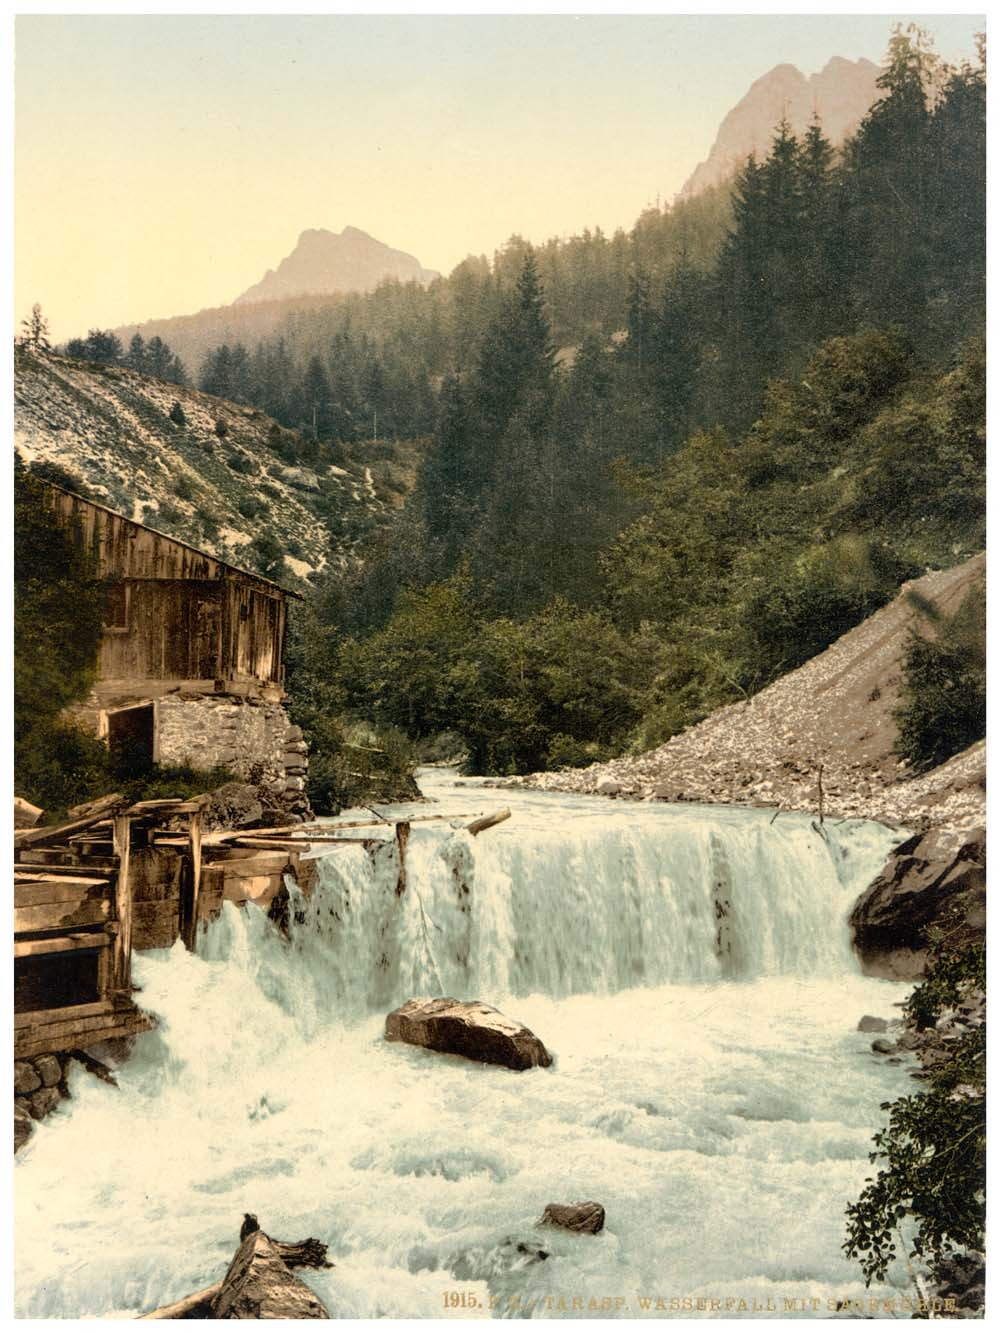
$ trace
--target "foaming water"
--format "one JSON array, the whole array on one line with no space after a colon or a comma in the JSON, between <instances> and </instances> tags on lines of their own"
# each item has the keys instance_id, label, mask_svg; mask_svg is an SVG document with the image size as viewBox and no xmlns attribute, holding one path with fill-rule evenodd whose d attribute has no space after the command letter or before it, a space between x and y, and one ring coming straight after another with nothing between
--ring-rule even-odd
<instances>
[{"instance_id":1,"label":"foaming water","mask_svg":"<svg viewBox=\"0 0 1000 1333\"><path fill-rule=\"evenodd\" d=\"M159 1017L159 1030L140 1038L115 1090L75 1072L71 1101L43 1123L17 1161L17 1312L25 1317L130 1314L166 1303L218 1280L230 1257L244 1210L282 1239L316 1235L329 1242L336 1269L303 1275L336 1317L465 1315L561 1314L641 1315L640 1298L731 1297L781 1305L788 1296L861 1299L865 1288L841 1252L844 1204L859 1192L880 1102L899 1094L907 1073L875 1060L855 1024L863 1011L890 1015L906 988L858 976L846 935L845 914L894 841L884 828L855 822L815 829L807 818L692 807L640 807L595 800L454 788L434 774L424 788L455 813L512 805L514 818L474 840L448 823L414 825L400 898L394 848L344 848L322 858L320 882L310 901L294 898L290 939L282 939L260 911L227 907L190 956L181 946L136 957L142 1005ZM447 994L493 1001L534 1028L557 1058L552 1069L513 1073L382 1041L384 1012L413 994ZM604 1233L579 1238L534 1225L546 1202L598 1198L608 1211ZM622 1298L617 1311L572 1310L572 1296ZM446 1308L446 1291L480 1304Z\"/></svg>"}]
</instances>

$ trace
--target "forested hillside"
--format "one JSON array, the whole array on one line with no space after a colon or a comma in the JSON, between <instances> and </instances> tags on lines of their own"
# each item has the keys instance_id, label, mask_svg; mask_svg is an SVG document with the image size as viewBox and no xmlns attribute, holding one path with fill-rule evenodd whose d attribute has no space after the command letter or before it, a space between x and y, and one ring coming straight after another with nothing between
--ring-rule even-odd
<instances>
[{"instance_id":1,"label":"forested hillside","mask_svg":"<svg viewBox=\"0 0 1000 1333\"><path fill-rule=\"evenodd\" d=\"M891 597L903 580L962 560L984 546L985 66L944 67L920 31L895 31L879 80L880 96L853 136L835 151L818 119L799 137L782 123L764 159L749 159L734 180L670 207L647 210L628 234L588 232L535 249L516 236L492 261L471 258L431 285L386 283L370 294L236 307L144 328L128 355L165 346L238 421L271 418L283 465L321 478L309 506L338 545L337 467L359 467L366 486L382 460L398 507L367 534L351 531L350 560L322 571L310 554L288 551L311 566L314 593L293 635L293 680L312 726L335 714L395 728L434 750L465 748L476 771L521 772L655 746L720 704L749 695L817 653ZM232 320L240 336L211 341Z\"/></svg>"},{"instance_id":2,"label":"forested hillside","mask_svg":"<svg viewBox=\"0 0 1000 1333\"><path fill-rule=\"evenodd\" d=\"M622 337L610 338L602 304L571 359L555 355L562 338L541 257L526 250L481 279L490 294L441 383L434 440L401 524L350 579L330 579L310 611L315 623L301 671L323 680L339 704L423 738L457 731L478 771L521 772L655 745L722 702L749 695L819 651L891 597L903 579L960 561L984 543L984 67L942 68L921 34L896 32L880 80L881 98L838 156L815 123L801 140L782 125L764 161L749 160L734 184L732 223L709 263L682 250L656 273L633 261L628 274Z\"/></svg>"}]
</instances>

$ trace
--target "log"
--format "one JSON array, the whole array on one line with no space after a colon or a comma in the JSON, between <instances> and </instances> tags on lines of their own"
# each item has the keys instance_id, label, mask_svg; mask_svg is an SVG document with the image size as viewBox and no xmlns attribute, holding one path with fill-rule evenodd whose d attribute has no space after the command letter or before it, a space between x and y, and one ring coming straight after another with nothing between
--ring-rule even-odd
<instances>
[{"instance_id":1,"label":"log","mask_svg":"<svg viewBox=\"0 0 1000 1333\"><path fill-rule=\"evenodd\" d=\"M465 826L471 836L476 836L480 833L510 818L512 813L508 807L489 815L482 816Z\"/></svg>"},{"instance_id":2,"label":"log","mask_svg":"<svg viewBox=\"0 0 1000 1333\"><path fill-rule=\"evenodd\" d=\"M230 1281L239 1258L244 1250L264 1252L268 1249L288 1270L299 1267L332 1268L333 1264L328 1261L328 1245L311 1236L300 1242L285 1242L274 1240L256 1226L256 1218L248 1215L245 1220L240 1245L224 1279L187 1297L139 1317L143 1319L168 1319L277 1317L281 1315L259 1313L256 1317L245 1314L218 1314L215 1310L216 1303L222 1308L221 1296L226 1283ZM325 1312L321 1315L301 1315L288 1317L328 1317ZM299 1288L308 1291L297 1279L291 1279ZM259 1238L264 1244L250 1245ZM308 1295L315 1301L313 1294Z\"/></svg>"},{"instance_id":3,"label":"log","mask_svg":"<svg viewBox=\"0 0 1000 1333\"><path fill-rule=\"evenodd\" d=\"M211 1311L213 1303L221 1291L223 1283L219 1281L211 1286L171 1304L139 1317L141 1319L209 1319L213 1317Z\"/></svg>"},{"instance_id":4,"label":"log","mask_svg":"<svg viewBox=\"0 0 1000 1333\"><path fill-rule=\"evenodd\" d=\"M14 845L16 849L47 844L64 840L70 835L90 828L123 805L123 797L119 794L112 794L92 803L87 814L60 824L35 828L15 830L14 837Z\"/></svg>"},{"instance_id":5,"label":"log","mask_svg":"<svg viewBox=\"0 0 1000 1333\"><path fill-rule=\"evenodd\" d=\"M111 1086L118 1087L117 1079L114 1073L106 1064L80 1049L69 1051L69 1056L84 1066L87 1071Z\"/></svg>"},{"instance_id":6,"label":"log","mask_svg":"<svg viewBox=\"0 0 1000 1333\"><path fill-rule=\"evenodd\" d=\"M294 1275L282 1258L276 1246L263 1231L250 1232L242 1242L234 1257L218 1294L212 1302L212 1319L330 1319L329 1313L309 1287Z\"/></svg>"},{"instance_id":7,"label":"log","mask_svg":"<svg viewBox=\"0 0 1000 1333\"><path fill-rule=\"evenodd\" d=\"M185 921L186 931L185 945L192 953L196 950L200 895L202 876L202 838L201 815L200 810L190 815L189 829L190 833L190 900Z\"/></svg>"},{"instance_id":8,"label":"log","mask_svg":"<svg viewBox=\"0 0 1000 1333\"><path fill-rule=\"evenodd\" d=\"M114 850L119 862L119 871L115 883L115 919L119 927L113 947L113 968L111 981L112 989L126 993L130 992L130 981L132 934L132 897L130 881L131 819L128 814L118 814L114 817L113 832Z\"/></svg>"},{"instance_id":9,"label":"log","mask_svg":"<svg viewBox=\"0 0 1000 1333\"><path fill-rule=\"evenodd\" d=\"M14 829L26 829L35 826L45 811L22 797L14 796Z\"/></svg>"},{"instance_id":10,"label":"log","mask_svg":"<svg viewBox=\"0 0 1000 1333\"><path fill-rule=\"evenodd\" d=\"M405 860L407 844L410 836L411 827L409 822L403 821L396 824L395 833L395 840L398 858L398 870L396 891L396 896L400 897L404 892L406 887L406 864Z\"/></svg>"}]
</instances>

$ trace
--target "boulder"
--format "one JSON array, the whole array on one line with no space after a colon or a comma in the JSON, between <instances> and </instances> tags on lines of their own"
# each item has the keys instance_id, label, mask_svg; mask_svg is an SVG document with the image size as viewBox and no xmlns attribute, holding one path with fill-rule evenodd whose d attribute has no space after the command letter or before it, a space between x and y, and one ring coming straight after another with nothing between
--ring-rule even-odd
<instances>
[{"instance_id":1,"label":"boulder","mask_svg":"<svg viewBox=\"0 0 1000 1333\"><path fill-rule=\"evenodd\" d=\"M235 1254L217 1295L213 1301L211 1317L215 1319L329 1319L330 1315L314 1292L291 1271L282 1258L277 1244L262 1231L256 1230L246 1236Z\"/></svg>"},{"instance_id":2,"label":"boulder","mask_svg":"<svg viewBox=\"0 0 1000 1333\"><path fill-rule=\"evenodd\" d=\"M884 1019L869 1015L864 1015L858 1023L857 1031L865 1033L872 1032L878 1033L887 1031L888 1027L888 1022Z\"/></svg>"},{"instance_id":3,"label":"boulder","mask_svg":"<svg viewBox=\"0 0 1000 1333\"><path fill-rule=\"evenodd\" d=\"M527 1028L480 1001L461 1002L449 997L430 999L414 998L386 1017L385 1036L388 1041L400 1041L438 1051L459 1055L480 1062L500 1065L516 1070L551 1065L552 1059L542 1042Z\"/></svg>"},{"instance_id":4,"label":"boulder","mask_svg":"<svg viewBox=\"0 0 1000 1333\"><path fill-rule=\"evenodd\" d=\"M203 813L203 824L206 830L229 829L259 825L263 814L263 808L256 786L233 782L225 784L212 793L211 798Z\"/></svg>"},{"instance_id":5,"label":"boulder","mask_svg":"<svg viewBox=\"0 0 1000 1333\"><path fill-rule=\"evenodd\" d=\"M15 1061L14 1068L14 1090L15 1094L27 1095L32 1093L42 1086L42 1081L33 1065L27 1062Z\"/></svg>"},{"instance_id":6,"label":"boulder","mask_svg":"<svg viewBox=\"0 0 1000 1333\"><path fill-rule=\"evenodd\" d=\"M14 1109L14 1148L15 1154L27 1142L33 1132L33 1125L31 1115L23 1105L15 1100Z\"/></svg>"},{"instance_id":7,"label":"boulder","mask_svg":"<svg viewBox=\"0 0 1000 1333\"><path fill-rule=\"evenodd\" d=\"M871 1044L871 1050L877 1054L893 1054L897 1049L897 1044L885 1038L876 1038Z\"/></svg>"},{"instance_id":8,"label":"boulder","mask_svg":"<svg viewBox=\"0 0 1000 1333\"><path fill-rule=\"evenodd\" d=\"M59 1091L56 1087L43 1087L31 1095L29 1099L29 1107L32 1118L36 1120L42 1119L57 1107L61 1099Z\"/></svg>"},{"instance_id":9,"label":"boulder","mask_svg":"<svg viewBox=\"0 0 1000 1333\"><path fill-rule=\"evenodd\" d=\"M598 782L595 790L597 794L605 796L615 796L621 793L623 789L621 784L612 779L606 778Z\"/></svg>"},{"instance_id":10,"label":"boulder","mask_svg":"<svg viewBox=\"0 0 1000 1333\"><path fill-rule=\"evenodd\" d=\"M538 1225L556 1226L576 1232L588 1234L597 1234L603 1229L605 1221L605 1211L602 1205L593 1201L586 1201L573 1204L547 1204Z\"/></svg>"},{"instance_id":11,"label":"boulder","mask_svg":"<svg viewBox=\"0 0 1000 1333\"><path fill-rule=\"evenodd\" d=\"M54 1088L61 1082L63 1074L61 1064L57 1057L51 1054L45 1054L35 1057L34 1064L36 1070L41 1079L42 1085L46 1088Z\"/></svg>"},{"instance_id":12,"label":"boulder","mask_svg":"<svg viewBox=\"0 0 1000 1333\"><path fill-rule=\"evenodd\" d=\"M868 973L908 981L922 976L934 934L942 930L957 947L980 942L984 938L986 879L985 831L975 830L957 849L942 843L941 835L934 831L909 837L894 850L881 874L856 902L849 917L856 948Z\"/></svg>"}]
</instances>

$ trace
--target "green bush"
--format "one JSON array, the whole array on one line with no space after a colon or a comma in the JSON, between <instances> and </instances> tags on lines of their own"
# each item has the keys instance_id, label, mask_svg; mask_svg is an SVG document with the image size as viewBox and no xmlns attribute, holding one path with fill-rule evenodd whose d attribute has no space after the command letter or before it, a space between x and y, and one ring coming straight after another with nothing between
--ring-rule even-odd
<instances>
[{"instance_id":1,"label":"green bush","mask_svg":"<svg viewBox=\"0 0 1000 1333\"><path fill-rule=\"evenodd\" d=\"M923 603L921 607L933 633L933 638L912 629L904 658L901 702L894 714L899 730L895 751L917 771L935 767L984 737L986 725L986 633L985 590L982 583L971 589L956 612L950 617L941 616L934 607Z\"/></svg>"},{"instance_id":2,"label":"green bush","mask_svg":"<svg viewBox=\"0 0 1000 1333\"><path fill-rule=\"evenodd\" d=\"M883 1279L890 1264L898 1257L897 1243L904 1247L903 1227L910 1231L908 1258L922 1260L935 1276L945 1260L962 1251L980 1252L984 1249L986 1115L985 1111L986 1025L970 1029L948 1048L948 1058L930 1066L927 1090L881 1106L888 1114L887 1126L874 1136L870 1162L883 1164L875 1177L869 1177L857 1202L848 1206L845 1253L859 1261L867 1283ZM921 1028L931 1027L943 1012L985 987L985 949L980 947L934 958L925 981L914 992L907 1004L907 1015Z\"/></svg>"}]
</instances>

